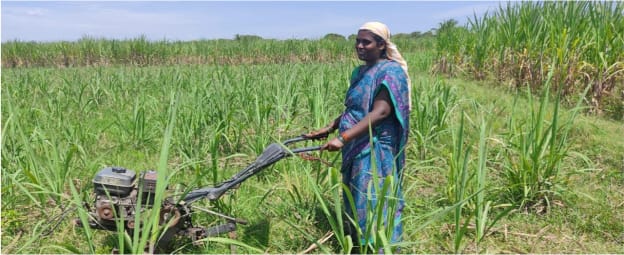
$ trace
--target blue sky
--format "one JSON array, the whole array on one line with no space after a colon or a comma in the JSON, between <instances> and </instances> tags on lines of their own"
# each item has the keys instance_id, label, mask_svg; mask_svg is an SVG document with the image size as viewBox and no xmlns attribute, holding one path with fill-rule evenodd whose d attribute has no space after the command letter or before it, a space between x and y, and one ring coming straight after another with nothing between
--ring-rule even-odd
<instances>
[{"instance_id":1,"label":"blue sky","mask_svg":"<svg viewBox=\"0 0 624 255\"><path fill-rule=\"evenodd\" d=\"M236 34L257 35L264 38L283 39L317 39L329 33L335 33L347 36L355 33L360 25L367 21L380 21L387 24L393 34L400 33L425 32L438 27L439 23L452 18L463 24L475 13L480 16L487 11L495 11L499 5L498 1L316 1L122 1L10 1L2 0L1 5L1 40L42 41L76 40L88 35L95 38L122 39L134 38L143 35L152 40L186 40L223 38L232 39Z\"/></svg>"}]
</instances>

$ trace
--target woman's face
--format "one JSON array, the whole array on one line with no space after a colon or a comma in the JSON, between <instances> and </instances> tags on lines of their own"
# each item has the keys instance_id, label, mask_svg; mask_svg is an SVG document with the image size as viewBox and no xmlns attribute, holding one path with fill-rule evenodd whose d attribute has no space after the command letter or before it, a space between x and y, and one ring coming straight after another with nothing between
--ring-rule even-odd
<instances>
[{"instance_id":1,"label":"woman's face","mask_svg":"<svg viewBox=\"0 0 624 255\"><path fill-rule=\"evenodd\" d=\"M372 32L365 30L359 30L357 36L355 46L356 51L359 59L366 62L368 65L376 63L381 57L382 53L385 48L385 42L378 43L375 39Z\"/></svg>"}]
</instances>

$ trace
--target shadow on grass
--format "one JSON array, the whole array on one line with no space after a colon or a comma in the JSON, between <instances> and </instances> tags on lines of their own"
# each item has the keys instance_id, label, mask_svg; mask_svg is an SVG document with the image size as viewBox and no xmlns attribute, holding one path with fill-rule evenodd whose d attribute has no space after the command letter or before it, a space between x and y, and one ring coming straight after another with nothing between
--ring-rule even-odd
<instances>
[{"instance_id":1,"label":"shadow on grass","mask_svg":"<svg viewBox=\"0 0 624 255\"><path fill-rule=\"evenodd\" d=\"M243 227L238 229L242 231L241 241L252 246L256 247L260 247L264 248L269 246L269 235L271 226L271 222L269 218L265 218L253 222L249 225Z\"/></svg>"}]
</instances>

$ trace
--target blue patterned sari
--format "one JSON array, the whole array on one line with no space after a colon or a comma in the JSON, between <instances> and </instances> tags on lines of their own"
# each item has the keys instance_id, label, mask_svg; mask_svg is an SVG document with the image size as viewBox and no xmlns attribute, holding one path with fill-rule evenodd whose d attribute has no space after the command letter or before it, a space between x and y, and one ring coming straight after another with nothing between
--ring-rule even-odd
<instances>
[{"instance_id":1,"label":"blue patterned sari","mask_svg":"<svg viewBox=\"0 0 624 255\"><path fill-rule=\"evenodd\" d=\"M394 216L392 224L393 232L391 242L400 242L402 233L401 215L404 205L402 194L400 189L401 171L405 162L404 148L407 141L409 129L409 110L407 77L399 64L390 60L383 60L371 67L361 66L354 69L351 78L351 84L347 92L345 102L346 109L340 118L339 129L341 133L355 125L367 115L372 110L374 99L381 89L386 89L389 93L394 113L372 128L372 136L364 135L351 141L342 148L342 167L343 183L349 187L357 213L356 219L346 196L344 197L347 213L357 221L362 233L367 234L367 213L373 210L366 207L375 208L377 199L374 195L376 188L380 190L386 177L391 176L399 187L395 194L387 193L386 197L395 202L396 206L391 206ZM370 236L362 236L360 244L366 244L366 239L372 238L379 228L374 226L377 219L368 216L372 223ZM384 225L388 225L387 219L388 199L386 199L383 208ZM379 178L379 184L369 186L375 172ZM371 160L375 154L375 161ZM369 187L372 191L368 192Z\"/></svg>"}]
</instances>

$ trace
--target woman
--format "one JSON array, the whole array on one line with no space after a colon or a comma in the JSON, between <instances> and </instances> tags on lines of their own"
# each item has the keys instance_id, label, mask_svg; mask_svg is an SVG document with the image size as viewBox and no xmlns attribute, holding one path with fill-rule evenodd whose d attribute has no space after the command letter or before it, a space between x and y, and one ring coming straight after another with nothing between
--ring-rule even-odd
<instances>
[{"instance_id":1,"label":"woman","mask_svg":"<svg viewBox=\"0 0 624 255\"><path fill-rule=\"evenodd\" d=\"M410 85L406 62L390 39L390 34L386 25L378 22L367 22L358 31L355 47L358 57L364 64L354 69L351 76L351 84L346 94L345 104L346 108L342 114L326 127L306 134L310 138L324 137L338 129L339 135L322 146L322 150L334 151L341 150L343 183L347 185L352 193L357 214L355 219L348 200L344 197L346 213L357 221L362 234L366 232L367 202L367 191L373 172L377 171L380 182L374 189L381 189L385 176L393 176L395 183L399 184L398 193L386 196L398 198L399 202L394 212L392 242L401 241L402 227L400 219L404 203L400 189L400 174L406 159L404 152L409 130L410 98ZM375 233L371 233L372 236L361 236L360 244L365 245ZM384 219L389 219L386 216L387 204L384 204ZM369 135L369 123L371 126L372 136ZM376 204L376 198L369 202ZM375 161L371 159L375 154Z\"/></svg>"}]
</instances>

